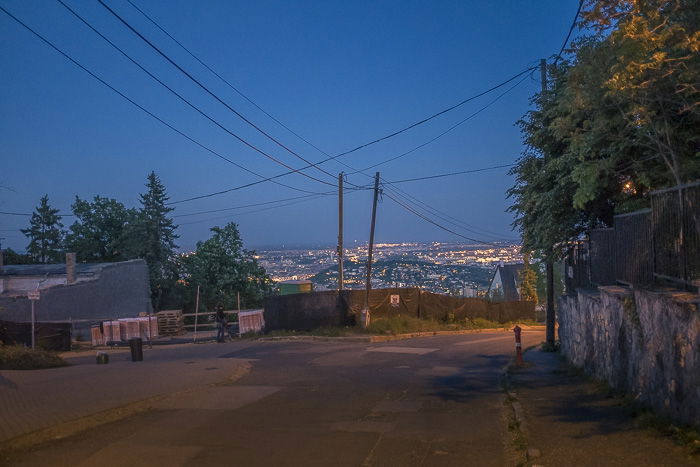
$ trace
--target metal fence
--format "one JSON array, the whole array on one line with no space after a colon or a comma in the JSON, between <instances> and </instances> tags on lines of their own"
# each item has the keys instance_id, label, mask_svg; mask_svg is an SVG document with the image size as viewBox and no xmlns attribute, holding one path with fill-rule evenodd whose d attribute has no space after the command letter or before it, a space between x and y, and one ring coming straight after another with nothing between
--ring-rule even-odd
<instances>
[{"instance_id":1,"label":"metal fence","mask_svg":"<svg viewBox=\"0 0 700 467\"><path fill-rule=\"evenodd\" d=\"M589 233L590 267L590 283L595 286L612 285L616 283L615 267L615 230L610 227L605 229L594 229Z\"/></svg>"},{"instance_id":2,"label":"metal fence","mask_svg":"<svg viewBox=\"0 0 700 467\"><path fill-rule=\"evenodd\" d=\"M654 271L657 278L689 285L695 280L700 279L700 182L653 192L651 196L654 254Z\"/></svg>"},{"instance_id":3,"label":"metal fence","mask_svg":"<svg viewBox=\"0 0 700 467\"><path fill-rule=\"evenodd\" d=\"M623 215L614 216L614 269L616 281L630 285L650 285L653 281L653 272L651 210L647 209Z\"/></svg>"},{"instance_id":4,"label":"metal fence","mask_svg":"<svg viewBox=\"0 0 700 467\"><path fill-rule=\"evenodd\" d=\"M614 228L590 230L588 241L573 244L566 258L566 284L568 292L573 294L576 288L609 285L620 283L635 286L647 286L660 281L670 283L693 290L700 286L700 181L690 184L657 191L651 193L651 208L614 217Z\"/></svg>"},{"instance_id":5,"label":"metal fence","mask_svg":"<svg viewBox=\"0 0 700 467\"><path fill-rule=\"evenodd\" d=\"M587 242L581 241L575 243L569 248L565 262L565 272L564 277L565 289L569 295L574 295L577 288L586 288L591 286L590 275L590 263L589 246Z\"/></svg>"}]
</instances>

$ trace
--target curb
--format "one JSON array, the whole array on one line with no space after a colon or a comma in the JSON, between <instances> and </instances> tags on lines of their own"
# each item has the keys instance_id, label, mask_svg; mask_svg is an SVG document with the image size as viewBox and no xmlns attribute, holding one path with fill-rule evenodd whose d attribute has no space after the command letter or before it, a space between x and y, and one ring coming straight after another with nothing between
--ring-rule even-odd
<instances>
[{"instance_id":1,"label":"curb","mask_svg":"<svg viewBox=\"0 0 700 467\"><path fill-rule=\"evenodd\" d=\"M473 334L495 332L510 332L510 329L500 328L488 328L484 329L465 330L445 331L431 331L389 335L348 336L316 336L310 335L290 336L268 337L261 337L254 340L259 341L266 342L283 341L310 341L331 342L335 341L340 342L383 342L407 339L421 337L427 337L451 335L458 335ZM525 328L523 332L540 331L539 327L531 327Z\"/></svg>"},{"instance_id":2,"label":"curb","mask_svg":"<svg viewBox=\"0 0 700 467\"><path fill-rule=\"evenodd\" d=\"M504 366L502 370L502 385L505 396L505 403L510 409L511 414L515 423L514 436L523 443L523 447L519 448L515 447L515 452L518 453L514 456L517 465L525 465L537 458L541 457L541 453L539 449L529 447L528 436L528 430L523 407L517 397L517 393L513 389L511 378L511 370L515 364L515 359L512 359L509 363ZM523 354L538 347L537 346L532 346L523 350Z\"/></svg>"}]
</instances>

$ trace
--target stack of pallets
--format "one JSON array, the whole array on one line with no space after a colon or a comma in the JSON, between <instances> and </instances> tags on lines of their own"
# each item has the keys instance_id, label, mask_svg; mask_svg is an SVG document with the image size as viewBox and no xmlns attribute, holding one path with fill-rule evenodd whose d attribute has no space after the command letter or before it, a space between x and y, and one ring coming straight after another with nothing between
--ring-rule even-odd
<instances>
[{"instance_id":1,"label":"stack of pallets","mask_svg":"<svg viewBox=\"0 0 700 467\"><path fill-rule=\"evenodd\" d=\"M184 318L181 310L165 310L157 313L158 331L159 335L177 335L185 333L184 324Z\"/></svg>"}]
</instances>

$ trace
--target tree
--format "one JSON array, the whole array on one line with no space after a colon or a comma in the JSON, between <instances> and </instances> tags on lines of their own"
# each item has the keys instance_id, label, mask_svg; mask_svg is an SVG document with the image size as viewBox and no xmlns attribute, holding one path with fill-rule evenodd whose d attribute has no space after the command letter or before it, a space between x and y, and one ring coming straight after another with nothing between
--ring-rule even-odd
<instances>
[{"instance_id":1,"label":"tree","mask_svg":"<svg viewBox=\"0 0 700 467\"><path fill-rule=\"evenodd\" d=\"M142 258L148 263L150 280L152 301L155 309L159 307L161 296L168 288L172 287L176 279L175 261L176 240L179 236L175 233L176 227L168 214L174 209L167 206L168 197L164 186L154 171L147 178L147 192L140 196L141 208L133 222L124 233L126 239L124 247L125 251L125 256L133 258Z\"/></svg>"},{"instance_id":2,"label":"tree","mask_svg":"<svg viewBox=\"0 0 700 467\"><path fill-rule=\"evenodd\" d=\"M125 248L125 234L130 223L134 222L137 216L136 210L128 209L121 203L116 200L99 196L95 196L92 202L83 200L76 196L75 201L72 205L72 210L77 219L70 227L70 232L66 235L65 244L68 250L76 253L79 261L86 262L107 262L127 259Z\"/></svg>"},{"instance_id":3,"label":"tree","mask_svg":"<svg viewBox=\"0 0 700 467\"><path fill-rule=\"evenodd\" d=\"M227 307L235 306L239 292L242 307L260 306L265 295L270 293L272 288L272 281L265 271L257 262L254 251L245 251L236 223L230 223L222 227L215 227L210 230L214 233L207 241L197 243L196 250L193 254L183 257L184 269L186 273L186 281L193 294L198 284L201 288L201 296L200 300L206 308L210 309L220 302Z\"/></svg>"},{"instance_id":4,"label":"tree","mask_svg":"<svg viewBox=\"0 0 700 467\"><path fill-rule=\"evenodd\" d=\"M519 273L520 296L521 300L530 301L537 303L538 301L537 286L537 271L530 265L529 254L524 254L524 267Z\"/></svg>"},{"instance_id":5,"label":"tree","mask_svg":"<svg viewBox=\"0 0 700 467\"><path fill-rule=\"evenodd\" d=\"M514 200L510 210L516 214L515 226L522 232L524 253L538 252L544 259L561 257L568 243L593 228L612 225L613 215L649 206L647 193L652 190L700 178L700 89L700 2L687 0L587 0L582 23L595 33L574 42L572 62L563 61L548 67L548 89L533 98L534 108L519 122L526 149L512 173L517 181L507 194Z\"/></svg>"},{"instance_id":6,"label":"tree","mask_svg":"<svg viewBox=\"0 0 700 467\"><path fill-rule=\"evenodd\" d=\"M700 138L697 129L700 124L700 3L694 0L589 0L583 12L583 25L593 28L615 49L616 59L604 84L610 97L628 103L619 109L629 128L634 129L640 145L646 146L665 166L677 185L698 176L700 165L698 154Z\"/></svg>"},{"instance_id":7,"label":"tree","mask_svg":"<svg viewBox=\"0 0 700 467\"><path fill-rule=\"evenodd\" d=\"M30 241L27 247L27 252L34 261L40 263L59 262L62 258L64 233L62 229L61 218L58 214L59 210L50 207L47 194L41 198L39 205L32 214L29 228L21 230L24 235L28 237Z\"/></svg>"},{"instance_id":8,"label":"tree","mask_svg":"<svg viewBox=\"0 0 700 467\"><path fill-rule=\"evenodd\" d=\"M12 265L31 264L33 261L31 255L16 252L10 248L2 249L3 259L3 263L6 265Z\"/></svg>"}]
</instances>

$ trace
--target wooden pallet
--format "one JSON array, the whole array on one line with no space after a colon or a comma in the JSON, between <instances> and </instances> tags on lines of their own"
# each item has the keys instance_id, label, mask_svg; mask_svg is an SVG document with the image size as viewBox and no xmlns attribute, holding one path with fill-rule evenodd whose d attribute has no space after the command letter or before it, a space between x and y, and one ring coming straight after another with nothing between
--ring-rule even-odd
<instances>
[{"instance_id":1,"label":"wooden pallet","mask_svg":"<svg viewBox=\"0 0 700 467\"><path fill-rule=\"evenodd\" d=\"M183 312L180 310L165 310L157 313L158 330L158 334L163 335L179 335L185 333Z\"/></svg>"}]
</instances>

